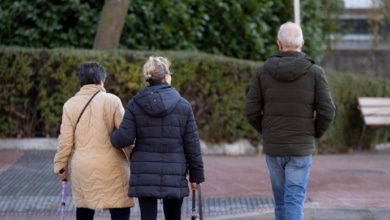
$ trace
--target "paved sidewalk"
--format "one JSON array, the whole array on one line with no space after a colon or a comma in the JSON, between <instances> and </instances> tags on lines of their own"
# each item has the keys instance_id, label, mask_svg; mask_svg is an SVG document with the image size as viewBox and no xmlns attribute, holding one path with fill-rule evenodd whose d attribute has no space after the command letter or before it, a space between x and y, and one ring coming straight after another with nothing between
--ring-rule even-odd
<instances>
[{"instance_id":1,"label":"paved sidewalk","mask_svg":"<svg viewBox=\"0 0 390 220\"><path fill-rule=\"evenodd\" d=\"M390 150L338 155L321 155L313 157L313 163L305 207L305 220L390 220ZM225 220L273 219L273 199L264 155L254 156L204 156L206 176L206 181L202 186L202 191L205 219ZM60 214L61 186L52 170L53 150L2 150L0 145L0 220L44 220L59 219ZM66 209L67 219L74 219L74 207L72 201L69 184L68 183ZM186 198L183 208L184 219L189 219L190 212L190 200ZM108 212L98 211L96 215L98 220L109 219ZM132 219L139 219L139 212L137 207L132 209Z\"/></svg>"}]
</instances>

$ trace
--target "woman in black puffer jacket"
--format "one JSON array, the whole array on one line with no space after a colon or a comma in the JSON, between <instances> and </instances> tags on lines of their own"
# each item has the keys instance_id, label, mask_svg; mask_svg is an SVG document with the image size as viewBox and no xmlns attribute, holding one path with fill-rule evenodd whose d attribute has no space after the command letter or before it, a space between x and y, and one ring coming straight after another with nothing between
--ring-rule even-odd
<instances>
[{"instance_id":1,"label":"woman in black puffer jacket","mask_svg":"<svg viewBox=\"0 0 390 220\"><path fill-rule=\"evenodd\" d=\"M171 220L181 219L181 209L183 198L189 195L188 181L186 177L188 173L192 189L196 189L197 185L205 180L199 137L196 123L190 103L179 94L175 89L170 86L172 78L169 61L163 57L150 57L143 67L143 75L149 86L140 92L130 100L126 108L123 120L119 128L112 133L111 140L114 147L121 148L134 144L131 156L131 170L129 196L138 198L141 212L141 220L157 220L157 199L163 199L163 203L165 218Z\"/></svg>"}]
</instances>

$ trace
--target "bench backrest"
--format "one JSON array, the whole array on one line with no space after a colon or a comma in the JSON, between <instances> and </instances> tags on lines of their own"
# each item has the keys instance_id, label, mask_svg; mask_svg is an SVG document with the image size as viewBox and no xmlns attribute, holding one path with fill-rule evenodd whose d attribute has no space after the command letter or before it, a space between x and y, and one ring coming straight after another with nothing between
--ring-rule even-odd
<instances>
[{"instance_id":1,"label":"bench backrest","mask_svg":"<svg viewBox=\"0 0 390 220\"><path fill-rule=\"evenodd\" d=\"M373 127L377 127L390 126L390 98L382 97L361 97L357 99L359 103L359 108L363 118L366 125L366 126Z\"/></svg>"}]
</instances>

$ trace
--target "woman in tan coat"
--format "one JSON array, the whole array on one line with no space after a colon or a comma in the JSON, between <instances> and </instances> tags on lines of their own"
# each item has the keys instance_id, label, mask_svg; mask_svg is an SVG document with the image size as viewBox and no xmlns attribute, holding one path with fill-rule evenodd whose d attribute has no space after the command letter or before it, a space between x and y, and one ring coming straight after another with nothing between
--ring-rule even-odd
<instances>
[{"instance_id":1,"label":"woman in tan coat","mask_svg":"<svg viewBox=\"0 0 390 220\"><path fill-rule=\"evenodd\" d=\"M119 127L123 117L124 111L121 101L117 96L107 93L104 87L104 82L107 75L103 67L99 64L95 62L85 62L79 68L78 76L81 88L77 93L64 104L63 109L62 121L58 143L58 148L54 160L54 171L59 177L61 181L68 178L68 169L70 169L70 179L72 186L72 194L76 208L76 220L92 220L94 216L94 209L109 209L112 220L126 220L130 219L130 207L134 207L134 199L128 196L129 163L124 151L114 148L111 144L110 139L110 135L114 129Z\"/></svg>"}]
</instances>

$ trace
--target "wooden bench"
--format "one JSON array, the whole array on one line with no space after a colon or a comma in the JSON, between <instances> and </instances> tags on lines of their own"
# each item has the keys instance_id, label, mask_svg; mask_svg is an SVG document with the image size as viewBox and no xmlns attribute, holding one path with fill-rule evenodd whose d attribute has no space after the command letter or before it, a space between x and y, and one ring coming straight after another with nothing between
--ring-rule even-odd
<instances>
[{"instance_id":1,"label":"wooden bench","mask_svg":"<svg viewBox=\"0 0 390 220\"><path fill-rule=\"evenodd\" d=\"M364 123L358 144L358 149L361 150L362 140L367 128L373 128L373 129L390 126L390 98L384 97L359 97L358 100L359 105L358 107L361 113Z\"/></svg>"}]
</instances>

